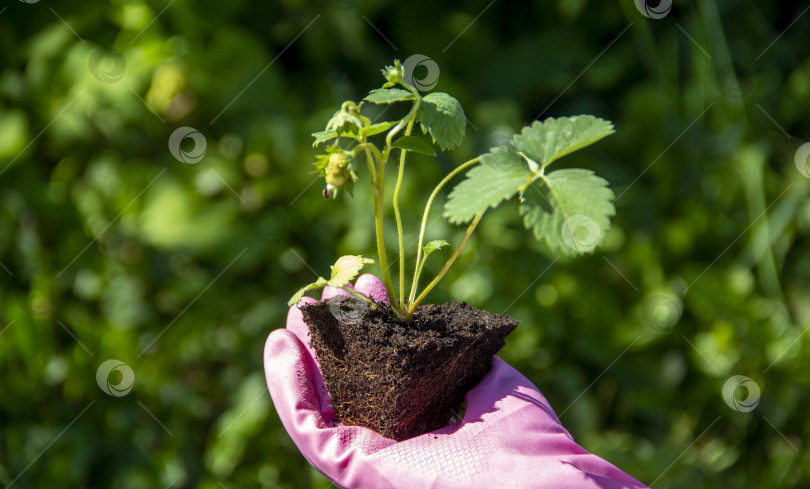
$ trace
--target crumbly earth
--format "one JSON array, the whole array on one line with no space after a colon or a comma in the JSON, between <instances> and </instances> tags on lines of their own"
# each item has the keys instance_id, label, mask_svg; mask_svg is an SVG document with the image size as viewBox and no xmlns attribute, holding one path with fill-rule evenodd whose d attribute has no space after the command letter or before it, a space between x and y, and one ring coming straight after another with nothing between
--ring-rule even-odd
<instances>
[{"instance_id":1,"label":"crumbly earth","mask_svg":"<svg viewBox=\"0 0 810 489\"><path fill-rule=\"evenodd\" d=\"M513 318L479 310L463 302L452 301L442 305L427 305L418 307L410 324L395 317L387 306L367 303L354 297L337 296L325 301L302 307L303 316L311 331L312 345L317 353L326 386L338 419L343 424L365 426L389 438L403 440L446 426L461 406L466 392L477 384L490 369L492 356L503 347L505 338L518 324Z\"/></svg>"}]
</instances>

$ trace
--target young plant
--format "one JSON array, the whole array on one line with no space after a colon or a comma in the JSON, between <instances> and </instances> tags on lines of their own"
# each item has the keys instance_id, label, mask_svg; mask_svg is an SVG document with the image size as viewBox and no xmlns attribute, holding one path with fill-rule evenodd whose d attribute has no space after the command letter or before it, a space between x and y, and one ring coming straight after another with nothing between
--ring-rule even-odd
<instances>
[{"instance_id":1,"label":"young plant","mask_svg":"<svg viewBox=\"0 0 810 489\"><path fill-rule=\"evenodd\" d=\"M373 305L373 302L367 297L346 286L346 284L352 281L359 273L366 264L375 263L372 259L365 258L359 255L355 256L351 255L347 255L338 259L335 265L331 266L331 276L328 280L322 277L318 277L316 281L301 288L296 293L288 302L290 306L299 302L305 293L312 290L326 286L340 288L361 299Z\"/></svg>"},{"instance_id":2,"label":"young plant","mask_svg":"<svg viewBox=\"0 0 810 489\"><path fill-rule=\"evenodd\" d=\"M555 254L572 256L591 252L603 239L610 226L610 217L616 213L612 202L614 195L606 180L585 169L562 169L548 171L552 163L613 133L613 123L590 115L546 119L525 127L506 144L492 148L486 153L460 164L437 184L427 201L420 227L414 273L406 296L404 235L399 204L399 197L409 151L435 156L434 144L444 151L457 146L464 138L467 121L460 103L447 93L434 92L424 96L407 82L403 67L398 61L382 70L386 81L381 88L373 90L358 104L347 100L330 120L324 131L313 134L315 147L329 142L324 154L318 156L315 165L317 174L325 178L324 198L335 198L343 188L350 193L357 179L357 161L365 159L373 195L378 258L392 311L399 317L410 320L418 306L449 270L487 210L518 195L524 225ZM419 293L418 288L425 261L431 253L449 245L444 239L423 244L428 216L435 197L454 177L469 169L465 178L452 189L444 208L444 216L453 224L468 224L467 231L439 273ZM399 162L392 202L398 239L399 265L399 289L394 287L387 261L383 217L385 174L393 150L398 150ZM338 259L329 281L322 278L300 290L290 301L291 306L308 290L327 285L342 286L354 277L368 260L357 255ZM410 103L410 111L399 120L374 123L361 113L365 102L376 104ZM416 123L430 140L412 133Z\"/></svg>"}]
</instances>

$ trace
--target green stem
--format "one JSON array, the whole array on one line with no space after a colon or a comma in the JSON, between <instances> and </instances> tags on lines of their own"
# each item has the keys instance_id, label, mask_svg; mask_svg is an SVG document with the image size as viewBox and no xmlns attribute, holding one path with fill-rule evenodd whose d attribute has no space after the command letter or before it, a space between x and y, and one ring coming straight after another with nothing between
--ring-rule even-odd
<instances>
[{"instance_id":1,"label":"green stem","mask_svg":"<svg viewBox=\"0 0 810 489\"><path fill-rule=\"evenodd\" d=\"M371 309L373 310L377 307L374 302L371 298L366 296L359 292L354 289L347 286L338 287L344 290L354 296L368 303Z\"/></svg>"},{"instance_id":2,"label":"green stem","mask_svg":"<svg viewBox=\"0 0 810 489\"><path fill-rule=\"evenodd\" d=\"M379 169L372 181L372 188L375 201L375 223L378 258L382 271L383 281L386 287L390 304L394 307L397 303L388 267L384 238L383 225L383 200L384 178L384 167L381 161L378 165ZM366 147L367 159L370 167L373 171L373 165L371 153Z\"/></svg>"},{"instance_id":3,"label":"green stem","mask_svg":"<svg viewBox=\"0 0 810 489\"><path fill-rule=\"evenodd\" d=\"M405 317L405 321L409 321L414 313L417 306L423 301L426 296L438 283L445 275L456 259L465 245L474 230L482 218L485 211L483 211L475 217L466 232L461 242L440 272L436 277L410 305Z\"/></svg>"},{"instance_id":4,"label":"green stem","mask_svg":"<svg viewBox=\"0 0 810 489\"><path fill-rule=\"evenodd\" d=\"M404 169L406 158L406 149L401 149L400 161L397 179L393 197L393 205L398 235L399 257L399 270L400 274L399 278L400 292L400 309L403 313L406 311L405 304L405 275L404 236L399 205L399 196L404 173ZM411 133L415 119L413 117L408 124L405 134L407 137ZM415 105L418 105L418 99Z\"/></svg>"},{"instance_id":5,"label":"green stem","mask_svg":"<svg viewBox=\"0 0 810 489\"><path fill-rule=\"evenodd\" d=\"M411 127L416 118L419 106L421 102L421 97L415 89L407 85L403 85L416 96L414 104L408 114L393 128L389 131L386 137L386 146L383 155L383 161L387 161L391 149L391 145L393 137L406 126Z\"/></svg>"},{"instance_id":6,"label":"green stem","mask_svg":"<svg viewBox=\"0 0 810 489\"><path fill-rule=\"evenodd\" d=\"M398 239L400 270L400 304L393 300L391 303L392 310L397 310L398 306L400 312L404 314L405 310L404 267L404 236L399 208L399 195L404 174L404 167L406 150L402 149L401 152L400 164L393 199L393 204L398 235ZM415 97L415 101L409 112L386 136L386 145L380 160L381 168L388 160L392 147L392 141L394 136L407 125L406 135L410 135L421 101L421 97L416 89L406 85L405 88L409 90ZM389 297L395 296L393 290L389 288Z\"/></svg>"},{"instance_id":7,"label":"green stem","mask_svg":"<svg viewBox=\"0 0 810 489\"><path fill-rule=\"evenodd\" d=\"M352 151L350 155L355 156L357 152L361 150L368 151L370 150L378 160L382 160L382 155L379 151L374 144L369 143L364 140L361 144L357 145ZM375 175L376 171L372 174Z\"/></svg>"},{"instance_id":8,"label":"green stem","mask_svg":"<svg viewBox=\"0 0 810 489\"><path fill-rule=\"evenodd\" d=\"M454 177L460 172L478 162L480 158L480 156L467 161L452 171L436 186L428 199L421 224L418 243L416 265L415 274L410 293L408 303L412 304L415 298L421 271L419 267L422 255L423 248L422 248L429 212L433 202L439 191Z\"/></svg>"},{"instance_id":9,"label":"green stem","mask_svg":"<svg viewBox=\"0 0 810 489\"><path fill-rule=\"evenodd\" d=\"M370 152L368 147L366 146L364 149L366 153L367 158L367 162L371 180L372 188L376 186L377 175L375 165L374 167L373 159Z\"/></svg>"}]
</instances>

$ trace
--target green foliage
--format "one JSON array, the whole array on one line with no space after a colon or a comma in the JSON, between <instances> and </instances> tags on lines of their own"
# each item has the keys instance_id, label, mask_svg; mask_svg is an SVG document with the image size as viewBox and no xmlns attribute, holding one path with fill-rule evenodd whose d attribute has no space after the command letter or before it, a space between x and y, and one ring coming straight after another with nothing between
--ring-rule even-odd
<instances>
[{"instance_id":1,"label":"green foliage","mask_svg":"<svg viewBox=\"0 0 810 489\"><path fill-rule=\"evenodd\" d=\"M526 228L532 230L537 238L544 241L553 251L565 254L574 255L593 251L599 243L603 242L610 227L610 216L616 215L613 203L614 194L608 187L608 182L591 171L582 169L564 169L551 172L540 179L523 193L521 210Z\"/></svg>"},{"instance_id":2,"label":"green foliage","mask_svg":"<svg viewBox=\"0 0 810 489\"><path fill-rule=\"evenodd\" d=\"M366 264L373 264L374 260L358 255L349 255L339 258L331 268L331 276L326 284L335 287L343 286L355 279Z\"/></svg>"},{"instance_id":3,"label":"green foliage","mask_svg":"<svg viewBox=\"0 0 810 489\"><path fill-rule=\"evenodd\" d=\"M519 135L515 135L513 139L515 146L528 157L537 162L543 168L560 158L577 150L587 146L613 133L613 123L590 115L582 115L573 117L549 118L542 122L536 121L530 126L524 127Z\"/></svg>"},{"instance_id":4,"label":"green foliage","mask_svg":"<svg viewBox=\"0 0 810 489\"><path fill-rule=\"evenodd\" d=\"M383 88L371 90L370 93L363 99L367 101L378 104L387 104L404 101L411 101L415 100L414 94L406 90L394 88Z\"/></svg>"},{"instance_id":5,"label":"green foliage","mask_svg":"<svg viewBox=\"0 0 810 489\"><path fill-rule=\"evenodd\" d=\"M533 176L526 161L512 147L502 146L494 149L481 157L481 163L468 172L465 179L456 186L450 194L444 210L444 216L454 223L465 223L471 221L474 217L490 208L494 208L502 202L511 198L517 194L531 182Z\"/></svg>"},{"instance_id":6,"label":"green foliage","mask_svg":"<svg viewBox=\"0 0 810 489\"><path fill-rule=\"evenodd\" d=\"M350 163L356 153L365 153L373 190L376 238L383 279L393 311L409 321L418 305L445 275L486 211L520 193L525 225L554 252L571 255L592 251L602 240L610 225L609 218L616 213L611 202L613 195L604 179L590 176L592 172L565 170L545 176L545 169L551 162L597 141L614 132L612 123L588 115L535 122L513 137L511 144L495 147L489 152L460 165L446 176L435 188L428 201L419 235L417 257L409 296L398 299L387 263L382 209L385 190L377 175L383 175L392 149L400 149L401 158L393 201L399 248L400 295L405 295L404 236L399 205L399 192L402 184L407 151L436 156L435 151L429 143L409 133L417 121L425 134L430 134L434 143L447 150L459 145L464 137L467 120L459 101L444 92L434 92L423 97L404 78L404 67L397 61L381 71L387 80L382 88L372 90L364 100L379 104L412 102L411 110L401 120L388 122L389 131L382 150L367 138L371 135L370 119L360 114L362 106L346 100L330 120L323 132L313 134L317 144L344 135L352 136L356 144L350 153L336 143L326 149L326 154L317 156L316 172L325 178L324 198L334 197L337 189L358 179ZM434 280L417 296L417 288L426 257L437 248L430 245L422 248L427 216L434 198L452 176L480 161L453 190L445 205L444 216L456 224L472 222L457 249ZM542 203L533 195L523 199L523 193L539 178L544 184L539 193L546 201ZM598 235L585 245L576 235L581 224ZM299 291L290 303L297 302L301 295L317 285L310 284ZM391 141L406 126L405 135ZM404 89L390 87L400 84Z\"/></svg>"},{"instance_id":7,"label":"green foliage","mask_svg":"<svg viewBox=\"0 0 810 489\"><path fill-rule=\"evenodd\" d=\"M312 146L316 147L321 144L339 137L354 138L363 137L361 136L370 137L386 131L391 128L392 124L391 122L381 122L379 123L372 124L360 130L348 129L338 134L338 132L333 130L327 130L314 133L312 135L315 139Z\"/></svg>"},{"instance_id":8,"label":"green foliage","mask_svg":"<svg viewBox=\"0 0 810 489\"><path fill-rule=\"evenodd\" d=\"M334 265L331 266L331 276L328 280L322 277L318 277L316 281L303 287L296 292L288 302L288 306L292 306L298 303L305 294L310 291L327 286L338 288L342 288L347 285L356 278L365 265L374 263L374 260L358 255L347 255L339 258Z\"/></svg>"},{"instance_id":9,"label":"green foliage","mask_svg":"<svg viewBox=\"0 0 810 489\"><path fill-rule=\"evenodd\" d=\"M417 136L403 136L392 143L391 147L394 148L426 154L430 156L435 156L436 153L432 146L423 139Z\"/></svg>"},{"instance_id":10,"label":"green foliage","mask_svg":"<svg viewBox=\"0 0 810 489\"><path fill-rule=\"evenodd\" d=\"M423 98L416 117L422 128L424 134L430 134L434 141L444 150L450 149L460 144L464 137L467 121L460 103L450 95L440 92L434 92Z\"/></svg>"},{"instance_id":11,"label":"green foliage","mask_svg":"<svg viewBox=\"0 0 810 489\"><path fill-rule=\"evenodd\" d=\"M423 249L423 253L420 261L416 268L415 275L418 278L421 274L428 256L434 252L439 250L450 245L446 240L435 240L426 244Z\"/></svg>"},{"instance_id":12,"label":"green foliage","mask_svg":"<svg viewBox=\"0 0 810 489\"><path fill-rule=\"evenodd\" d=\"M266 389L261 355L268 332L285 325L289 294L347 253L373 257L375 242L367 213L372 199L363 154L356 154L359 180L353 199L324 200L312 169L311 132L321 131L342 101L380 84L379 66L390 59L393 49L361 16L367 17L401 53L428 53L442 69L435 89L457 96L471 122L462 144L432 160L409 152L400 198L404 229L418 225L433 184L455 166L505 141L535 118L588 112L612 119L619 131L596 146L569 154L558 167L589 168L610 181L618 212L598 253L562 261L523 230L516 197L488 211L429 302L459 300L521 321L500 355L540 389L578 444L654 488L804 488L810 478L810 427L805 410L810 400L810 321L810 180L797 168L796 153L810 133L810 45L802 2L758 2L755 9L720 2L674 2L667 18L647 19L630 3L543 1L518 14L509 2L495 2L463 33L484 6L427 2L265 2L258 16L254 2L89 1L85 2L4 2L0 16L0 434L0 486L11 488L75 488L328 489L331 483L308 464L283 428ZM751 413L732 410L721 396L725 380L742 373L761 386L761 401ZM181 125L198 129L208 141L205 157L190 166L168 152L169 135ZM127 396L113 397L98 388L96 370L109 358L131 366L136 382ZM433 212L427 223L424 243L443 238L455 246L466 232ZM363 114L376 122L400 118L413 101L363 106ZM101 66L126 68L117 83L104 82L88 65L97 52L112 53ZM424 264L424 276L437 274L452 250L444 248ZM399 150L386 172L386 193L393 193ZM387 226L388 254L397 251L394 226ZM337 142L350 152L354 139L340 136L318 148ZM417 249L412 235L404 242L409 253ZM380 276L379 263L365 269Z\"/></svg>"},{"instance_id":13,"label":"green foliage","mask_svg":"<svg viewBox=\"0 0 810 489\"><path fill-rule=\"evenodd\" d=\"M426 244L424 248L424 256L425 258L433 252L438 250L444 247L449 246L448 242L444 240L435 240Z\"/></svg>"},{"instance_id":14,"label":"green foliage","mask_svg":"<svg viewBox=\"0 0 810 489\"><path fill-rule=\"evenodd\" d=\"M608 188L608 182L587 169L564 169L545 174L544 170L553 161L597 141L613 132L612 123L592 116L576 116L571 118L548 119L542 123L534 122L512 138L520 153L509 145L499 146L481 157L481 164L468 172L466 178L453 189L445 206L445 216L453 223L464 223L518 194L521 196L521 210L526 228L532 230L537 239L544 241L552 252L564 255L577 255L593 251L603 241L610 226L610 217L616 214L613 204L614 193Z\"/></svg>"},{"instance_id":15,"label":"green foliage","mask_svg":"<svg viewBox=\"0 0 810 489\"><path fill-rule=\"evenodd\" d=\"M304 286L300 289L288 300L287 305L292 306L298 303L306 293L329 285L327 279L322 277L318 277L316 281L310 284Z\"/></svg>"}]
</instances>

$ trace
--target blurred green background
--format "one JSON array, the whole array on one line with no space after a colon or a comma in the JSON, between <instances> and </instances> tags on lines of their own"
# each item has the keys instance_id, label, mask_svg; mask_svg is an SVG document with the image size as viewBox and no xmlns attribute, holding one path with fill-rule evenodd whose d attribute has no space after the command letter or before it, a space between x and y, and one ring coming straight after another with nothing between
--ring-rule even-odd
<instances>
[{"instance_id":1,"label":"blurred green background","mask_svg":"<svg viewBox=\"0 0 810 489\"><path fill-rule=\"evenodd\" d=\"M416 53L431 57L441 69L436 88L459 98L471 120L462 146L433 160L413 156L403 194L404 220L412 243L423 204L436 181L455 165L491 147L535 118L590 113L615 121L617 134L565 160L564 165L590 167L609 179L616 193L617 216L604 248L584 259L552 261L522 227L514 200L487 215L431 302L459 299L521 321L501 355L538 385L579 443L653 487L807 487L810 482L808 396L810 328L810 181L804 144L810 139L810 5L806 2L678 1L662 16L631 3L576 0L459 2L320 0L247 1L131 0L64 2L7 0L0 9L0 480L5 487L204 488L324 488L330 485L303 460L276 417L265 384L260 356L267 333L284 325L289 296L344 253L375 255L369 189L360 184L353 200L325 201L312 171L311 133L321 129L342 100L359 99L382 82L380 67ZM186 125L201 134L184 140L180 150L203 158L186 165L168 151L171 133ZM436 219L427 236L457 242L464 230ZM128 368L135 379L131 391L101 390L127 381ZM109 359L108 376L97 381L97 368ZM443 260L428 263L434 274Z\"/></svg>"}]
</instances>

